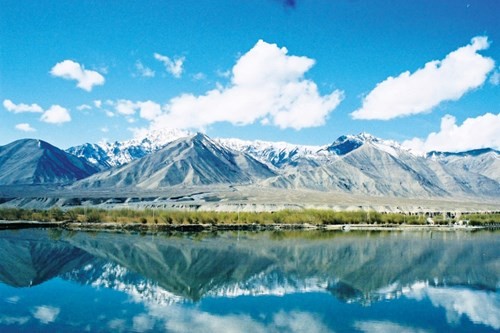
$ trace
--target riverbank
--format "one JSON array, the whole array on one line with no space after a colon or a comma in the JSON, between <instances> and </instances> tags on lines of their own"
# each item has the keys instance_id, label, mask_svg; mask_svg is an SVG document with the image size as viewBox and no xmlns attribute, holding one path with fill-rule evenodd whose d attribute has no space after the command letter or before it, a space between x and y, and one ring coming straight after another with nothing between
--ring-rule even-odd
<instances>
[{"instance_id":1,"label":"riverbank","mask_svg":"<svg viewBox=\"0 0 500 333\"><path fill-rule=\"evenodd\" d=\"M364 223L356 224L314 224L304 223L282 224L171 224L173 225L159 224L126 223L106 222L96 223L63 221L55 222L23 221L5 221L0 220L0 230L9 230L33 228L59 228L74 231L111 231L164 232L205 232L228 231L269 231L292 230L346 231L473 231L485 229L500 229L500 224L492 224L477 226L461 225L457 224L447 225L428 225L388 224L368 224Z\"/></svg>"},{"instance_id":2,"label":"riverbank","mask_svg":"<svg viewBox=\"0 0 500 333\"><path fill-rule=\"evenodd\" d=\"M454 230L458 228L489 227L500 225L500 213L448 214L426 214L380 213L372 211L341 211L310 209L306 210L287 210L272 212L219 212L155 210L150 209L140 210L125 209L109 210L80 207L64 211L55 207L49 210L9 209L0 209L0 222L0 229L14 229L35 227L61 227L77 230L168 230L193 231L216 230L272 230L289 229L344 230L397 230L401 228L420 229L450 228Z\"/></svg>"}]
</instances>

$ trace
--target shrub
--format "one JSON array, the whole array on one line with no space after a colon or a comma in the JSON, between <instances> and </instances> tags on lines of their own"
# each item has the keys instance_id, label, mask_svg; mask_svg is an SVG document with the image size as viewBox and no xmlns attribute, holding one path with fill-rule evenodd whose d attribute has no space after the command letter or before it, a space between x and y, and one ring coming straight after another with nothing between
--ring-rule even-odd
<instances>
[{"instance_id":1,"label":"shrub","mask_svg":"<svg viewBox=\"0 0 500 333\"><path fill-rule=\"evenodd\" d=\"M86 222L91 223L101 222L102 220L101 212L97 210L92 210L86 214L85 219Z\"/></svg>"},{"instance_id":2,"label":"shrub","mask_svg":"<svg viewBox=\"0 0 500 333\"><path fill-rule=\"evenodd\" d=\"M71 221L77 221L78 219L78 215L76 211L77 210L68 210L65 214L66 218Z\"/></svg>"},{"instance_id":3,"label":"shrub","mask_svg":"<svg viewBox=\"0 0 500 333\"><path fill-rule=\"evenodd\" d=\"M64 213L60 208L54 207L49 210L49 215L51 220L57 221L61 221L64 220Z\"/></svg>"}]
</instances>

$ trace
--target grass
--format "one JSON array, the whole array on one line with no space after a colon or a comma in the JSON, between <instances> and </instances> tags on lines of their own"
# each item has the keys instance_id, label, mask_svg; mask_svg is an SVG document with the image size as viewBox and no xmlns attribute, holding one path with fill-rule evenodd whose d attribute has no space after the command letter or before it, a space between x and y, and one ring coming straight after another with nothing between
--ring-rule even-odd
<instances>
[{"instance_id":1,"label":"grass","mask_svg":"<svg viewBox=\"0 0 500 333\"><path fill-rule=\"evenodd\" d=\"M274 212L202 212L155 210L150 209L140 210L125 209L107 210L102 209L78 207L65 211L58 208L54 208L47 210L32 210L13 208L0 208L0 220L17 220L50 222L51 221L68 221L93 223L112 222L125 224L131 223L171 225L208 224L218 225L231 224L299 224L303 223L328 225L343 224L390 224L399 225L403 224L418 225L426 225L427 218L422 215L408 215L400 213L391 213L387 214L375 212L357 211L309 210L286 210ZM460 220L469 220L471 225L480 225L500 223L500 214L478 214L461 215ZM456 221L452 219L447 219L440 216L433 218L436 224L449 224Z\"/></svg>"},{"instance_id":2,"label":"grass","mask_svg":"<svg viewBox=\"0 0 500 333\"><path fill-rule=\"evenodd\" d=\"M462 220L468 220L470 225L477 226L487 224L491 224L500 223L500 214L466 214L461 217Z\"/></svg>"}]
</instances>

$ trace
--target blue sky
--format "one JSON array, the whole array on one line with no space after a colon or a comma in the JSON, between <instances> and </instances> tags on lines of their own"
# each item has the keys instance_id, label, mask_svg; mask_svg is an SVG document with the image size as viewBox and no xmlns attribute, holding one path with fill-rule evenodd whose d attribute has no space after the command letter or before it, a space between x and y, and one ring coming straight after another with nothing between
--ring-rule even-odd
<instances>
[{"instance_id":1,"label":"blue sky","mask_svg":"<svg viewBox=\"0 0 500 333\"><path fill-rule=\"evenodd\" d=\"M392 139L418 150L461 150L485 147L500 148L500 18L500 0L454 1L273 0L165 1L0 1L0 145L24 137L40 138L63 148L87 142L128 139L147 129L167 127L182 127L203 131L213 137L232 137L309 144L327 144L341 135L367 132L385 139Z\"/></svg>"}]
</instances>

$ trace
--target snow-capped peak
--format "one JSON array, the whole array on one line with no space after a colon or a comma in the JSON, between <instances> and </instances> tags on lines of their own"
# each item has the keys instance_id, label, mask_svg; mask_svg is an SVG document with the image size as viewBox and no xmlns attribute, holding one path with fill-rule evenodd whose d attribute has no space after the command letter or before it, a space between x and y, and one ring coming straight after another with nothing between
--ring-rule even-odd
<instances>
[{"instance_id":1,"label":"snow-capped peak","mask_svg":"<svg viewBox=\"0 0 500 333\"><path fill-rule=\"evenodd\" d=\"M184 130L174 129L163 129L159 130L154 130L141 133L131 140L108 142L101 142L97 144L85 144L80 146L68 148L67 152L86 159L91 163L99 166L103 169L124 165L136 159L141 158L149 154L162 148L171 142L181 138L193 135L193 133Z\"/></svg>"},{"instance_id":2,"label":"snow-capped peak","mask_svg":"<svg viewBox=\"0 0 500 333\"><path fill-rule=\"evenodd\" d=\"M245 153L262 162L274 167L279 168L287 165L296 166L304 161L308 164L316 165L317 163L330 162L342 158L363 146L368 145L378 150L389 154L397 158L406 155L425 157L401 146L398 142L390 140L383 140L365 132L354 135L343 135L336 139L332 144L323 146L300 145L283 142L274 142L257 140L253 141L227 138L212 139L203 134L177 129L164 129L140 132L135 138L126 141L104 142L96 144L86 144L68 149L67 152L83 158L102 169L120 166L159 150L177 139L189 137L209 143L222 146L230 150Z\"/></svg>"},{"instance_id":3,"label":"snow-capped peak","mask_svg":"<svg viewBox=\"0 0 500 333\"><path fill-rule=\"evenodd\" d=\"M124 141L123 144L124 146L129 145L135 145L142 144L149 145L151 148L156 147L162 147L171 142L181 138L190 136L194 134L188 131L179 129L161 129L157 130L153 130L145 132L139 134L133 139L128 141Z\"/></svg>"},{"instance_id":4,"label":"snow-capped peak","mask_svg":"<svg viewBox=\"0 0 500 333\"><path fill-rule=\"evenodd\" d=\"M494 157L498 157L500 154L500 152L491 148L483 148L481 149L477 149L468 151L460 152L448 152L432 151L426 154L427 158L437 159L442 158L459 157L476 157L482 155L490 155Z\"/></svg>"},{"instance_id":5,"label":"snow-capped peak","mask_svg":"<svg viewBox=\"0 0 500 333\"><path fill-rule=\"evenodd\" d=\"M322 148L321 146L297 145L285 142L273 142L256 140L254 141L249 141L237 139L216 139L217 142L230 149L246 153L259 160L266 163L269 163L277 167L279 167L284 164L288 164L301 157L306 157L310 158L315 157Z\"/></svg>"},{"instance_id":6,"label":"snow-capped peak","mask_svg":"<svg viewBox=\"0 0 500 333\"><path fill-rule=\"evenodd\" d=\"M398 142L390 140L383 140L372 135L364 132L357 135L345 135L341 136L330 145L326 149L330 152L335 154L341 156L345 155L359 148L365 144L369 144L378 149L394 156L398 157L402 151L410 154L410 151L402 147Z\"/></svg>"}]
</instances>

